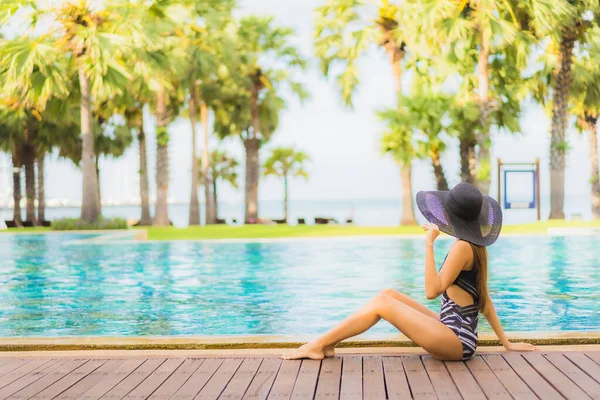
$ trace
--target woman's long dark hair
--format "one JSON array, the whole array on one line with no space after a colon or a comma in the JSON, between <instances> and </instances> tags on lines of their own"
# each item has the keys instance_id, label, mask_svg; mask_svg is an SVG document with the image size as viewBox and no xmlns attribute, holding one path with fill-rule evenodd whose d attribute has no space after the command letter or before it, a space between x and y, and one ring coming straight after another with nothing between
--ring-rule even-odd
<instances>
[{"instance_id":1,"label":"woman's long dark hair","mask_svg":"<svg viewBox=\"0 0 600 400\"><path fill-rule=\"evenodd\" d=\"M479 307L480 311L484 311L487 304L488 292L487 280L488 272L488 257L487 248L483 246L479 246L471 243L472 248L474 256L474 261L473 265L477 270L477 288L479 300Z\"/></svg>"}]
</instances>

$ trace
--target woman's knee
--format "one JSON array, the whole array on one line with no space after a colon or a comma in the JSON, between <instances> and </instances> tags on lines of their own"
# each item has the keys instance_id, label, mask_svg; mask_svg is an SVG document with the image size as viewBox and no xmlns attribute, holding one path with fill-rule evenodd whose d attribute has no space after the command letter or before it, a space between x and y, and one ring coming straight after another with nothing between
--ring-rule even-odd
<instances>
[{"instance_id":1,"label":"woman's knee","mask_svg":"<svg viewBox=\"0 0 600 400\"><path fill-rule=\"evenodd\" d=\"M388 289L384 289L378 293L380 294L378 295L386 296L394 298L396 296L400 295L400 291L399 293L397 290L390 288L386 288Z\"/></svg>"},{"instance_id":2,"label":"woman's knee","mask_svg":"<svg viewBox=\"0 0 600 400\"><path fill-rule=\"evenodd\" d=\"M384 290L380 292L370 301L372 307L376 310L380 310L389 305L391 301L392 302L395 301L394 298L387 293L386 290Z\"/></svg>"}]
</instances>

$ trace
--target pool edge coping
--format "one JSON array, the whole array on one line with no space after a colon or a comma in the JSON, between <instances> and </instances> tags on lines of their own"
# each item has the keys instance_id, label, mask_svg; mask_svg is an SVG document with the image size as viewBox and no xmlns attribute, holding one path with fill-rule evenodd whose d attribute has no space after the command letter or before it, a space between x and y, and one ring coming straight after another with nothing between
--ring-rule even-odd
<instances>
[{"instance_id":1,"label":"pool edge coping","mask_svg":"<svg viewBox=\"0 0 600 400\"><path fill-rule=\"evenodd\" d=\"M218 337L196 336L194 337L76 337L0 338L0 352L37 351L101 350L218 350L281 349L297 347L312 338L308 336L230 336ZM516 332L506 333L510 341L521 341L544 346L551 345L555 346L576 345L600 345L600 332ZM417 347L412 341L400 334L389 334L372 338L360 337L340 343L337 347L344 348L413 348ZM501 346L499 340L492 334L480 334L479 346Z\"/></svg>"}]
</instances>

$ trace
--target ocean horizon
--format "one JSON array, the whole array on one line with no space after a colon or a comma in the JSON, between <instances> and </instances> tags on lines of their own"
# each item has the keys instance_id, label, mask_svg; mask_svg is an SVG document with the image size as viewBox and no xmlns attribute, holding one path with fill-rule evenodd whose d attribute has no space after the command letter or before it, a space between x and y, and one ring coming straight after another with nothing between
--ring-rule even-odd
<instances>
[{"instance_id":1,"label":"ocean horizon","mask_svg":"<svg viewBox=\"0 0 600 400\"><path fill-rule=\"evenodd\" d=\"M390 199L334 199L312 200L292 200L289 204L289 222L294 225L298 218L304 218L308 224L312 224L315 217L331 217L342 223L351 218L357 226L392 226L399 225L401 216L401 199ZM588 196L565 196L565 214L567 219L578 218L585 220L591 220L591 207ZM102 214L106 217L121 217L130 220L140 219L140 207L136 205L103 205ZM219 203L219 217L230 223L235 219L239 223L243 222L244 212L244 203ZM537 217L535 208L522 210L503 210L505 224L513 224L535 222ZM283 202L275 200L265 200L259 202L259 214L261 218L270 219L283 219ZM189 205L182 203L171 203L169 207L169 216L175 227L187 227L189 217ZM80 214L80 207L47 207L46 212L46 219L51 220L63 218L77 218ZM549 199L542 198L541 211L541 220L547 220L549 212ZM0 208L0 220L12 220L12 208ZM202 224L204 217L204 204L200 204ZM416 209L415 210L419 222L424 222ZM26 210L22 208L23 218Z\"/></svg>"}]
</instances>

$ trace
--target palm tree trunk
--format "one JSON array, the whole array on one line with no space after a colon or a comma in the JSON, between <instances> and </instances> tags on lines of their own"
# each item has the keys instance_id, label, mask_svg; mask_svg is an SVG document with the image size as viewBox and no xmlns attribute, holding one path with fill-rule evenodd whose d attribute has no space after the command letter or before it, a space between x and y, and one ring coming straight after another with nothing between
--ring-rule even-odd
<instances>
[{"instance_id":1,"label":"palm tree trunk","mask_svg":"<svg viewBox=\"0 0 600 400\"><path fill-rule=\"evenodd\" d=\"M100 180L100 176L99 159L100 155L96 155L95 158L95 167L97 179L97 191L98 205L102 204L101 203L101 193ZM100 207L98 210L98 217L99 215L100 217L101 213Z\"/></svg>"},{"instance_id":2,"label":"palm tree trunk","mask_svg":"<svg viewBox=\"0 0 600 400\"><path fill-rule=\"evenodd\" d=\"M37 193L38 197L38 221L41 225L45 220L45 170L44 165L45 157L45 153L40 152L37 159L37 163L38 189Z\"/></svg>"},{"instance_id":3,"label":"palm tree trunk","mask_svg":"<svg viewBox=\"0 0 600 400\"><path fill-rule=\"evenodd\" d=\"M36 188L35 173L35 150L32 144L26 143L23 147L23 159L25 167L26 205L26 220L36 225L35 205L36 193L35 186Z\"/></svg>"},{"instance_id":4,"label":"palm tree trunk","mask_svg":"<svg viewBox=\"0 0 600 400\"><path fill-rule=\"evenodd\" d=\"M21 167L22 163L20 161L18 146L15 146L15 148L12 152L13 174L13 220L18 227L22 226L21 205L20 207L21 195Z\"/></svg>"},{"instance_id":5,"label":"palm tree trunk","mask_svg":"<svg viewBox=\"0 0 600 400\"><path fill-rule=\"evenodd\" d=\"M588 133L590 169L591 194L592 212L592 219L600 219L600 170L598 150L597 129L597 118L592 116L586 115L585 122L585 126Z\"/></svg>"},{"instance_id":6,"label":"palm tree trunk","mask_svg":"<svg viewBox=\"0 0 600 400\"><path fill-rule=\"evenodd\" d=\"M412 167L410 163L401 166L402 194L402 208L401 225L416 225L416 220L413 206L412 189ZM394 42L390 41L386 46L386 50L388 55L394 80L394 83L398 98L402 93L402 84L401 86L402 72L400 63L405 55L404 51L397 48Z\"/></svg>"},{"instance_id":7,"label":"palm tree trunk","mask_svg":"<svg viewBox=\"0 0 600 400\"><path fill-rule=\"evenodd\" d=\"M200 225L200 214L198 194L199 176L198 178L199 171L197 153L197 137L196 133L197 113L197 109L196 96L192 93L189 103L189 113L191 125L192 137L191 154L192 152L192 163L191 191L189 211L189 226Z\"/></svg>"},{"instance_id":8,"label":"palm tree trunk","mask_svg":"<svg viewBox=\"0 0 600 400\"><path fill-rule=\"evenodd\" d=\"M259 152L260 142L258 138L260 127L258 109L258 91L256 88L252 90L251 101L252 136L244 141L244 145L246 153L246 171L245 194L245 223L256 223L258 218L258 195L259 173Z\"/></svg>"},{"instance_id":9,"label":"palm tree trunk","mask_svg":"<svg viewBox=\"0 0 600 400\"><path fill-rule=\"evenodd\" d=\"M393 76L394 82L395 87L397 95L400 95L402 91L401 84L402 75L402 71L400 63L404 55L404 52L398 52L396 46L390 42L391 46L388 46L387 51Z\"/></svg>"},{"instance_id":10,"label":"palm tree trunk","mask_svg":"<svg viewBox=\"0 0 600 400\"><path fill-rule=\"evenodd\" d=\"M256 223L258 218L258 192L259 170L259 139L253 138L243 140L246 154L246 175L245 198L246 207L245 212L245 223Z\"/></svg>"},{"instance_id":11,"label":"palm tree trunk","mask_svg":"<svg viewBox=\"0 0 600 400\"><path fill-rule=\"evenodd\" d=\"M168 151L169 135L167 127L168 121L166 101L166 95L163 87L157 93L156 125L157 145L156 168L156 186L157 194L154 225L159 226L169 226L170 222L168 212L168 197L169 175L169 155Z\"/></svg>"},{"instance_id":12,"label":"palm tree trunk","mask_svg":"<svg viewBox=\"0 0 600 400\"><path fill-rule=\"evenodd\" d=\"M211 194L212 187L211 180L211 176L209 172L210 164L209 141L208 114L208 107L205 101L200 101L201 117L204 135L203 138L204 141L202 163L203 175L203 181L205 192L205 196L206 208L205 212L206 224L216 224L216 216L215 205L213 202L213 197Z\"/></svg>"},{"instance_id":13,"label":"palm tree trunk","mask_svg":"<svg viewBox=\"0 0 600 400\"><path fill-rule=\"evenodd\" d=\"M150 214L149 199L149 185L148 178L147 157L146 140L143 119L143 106L140 107L142 115L140 119L138 135L139 157L140 190L141 206L141 218L139 224L141 226L147 226L152 225L152 219Z\"/></svg>"},{"instance_id":14,"label":"palm tree trunk","mask_svg":"<svg viewBox=\"0 0 600 400\"><path fill-rule=\"evenodd\" d=\"M82 197L81 219L87 222L92 222L98 219L100 212L100 201L97 195L98 179L94 165L95 150L94 149L94 140L92 128L91 96L89 79L86 77L84 68L80 66L79 73L79 77L81 96L81 121L82 143L82 170L83 174Z\"/></svg>"},{"instance_id":15,"label":"palm tree trunk","mask_svg":"<svg viewBox=\"0 0 600 400\"><path fill-rule=\"evenodd\" d=\"M285 173L284 178L284 220L287 224L288 219L289 195L288 197L289 192L288 185L288 177L287 173Z\"/></svg>"},{"instance_id":16,"label":"palm tree trunk","mask_svg":"<svg viewBox=\"0 0 600 400\"><path fill-rule=\"evenodd\" d=\"M433 168L436 181L437 190L444 191L449 190L448 183L446 179L443 167L441 163L441 158L439 152L435 152L430 156Z\"/></svg>"},{"instance_id":17,"label":"palm tree trunk","mask_svg":"<svg viewBox=\"0 0 600 400\"><path fill-rule=\"evenodd\" d=\"M217 184L216 179L213 179L212 182L213 190L212 192L215 216L215 220L218 219L219 214L218 213L218 205L217 188Z\"/></svg>"},{"instance_id":18,"label":"palm tree trunk","mask_svg":"<svg viewBox=\"0 0 600 400\"><path fill-rule=\"evenodd\" d=\"M412 185L412 167L410 163L401 166L402 194L402 208L401 225L416 225L416 221L413 204Z\"/></svg>"},{"instance_id":19,"label":"palm tree trunk","mask_svg":"<svg viewBox=\"0 0 600 400\"><path fill-rule=\"evenodd\" d=\"M460 144L460 153L461 175L461 181L469 183L474 185L475 179L475 141L462 136L459 138Z\"/></svg>"},{"instance_id":20,"label":"palm tree trunk","mask_svg":"<svg viewBox=\"0 0 600 400\"><path fill-rule=\"evenodd\" d=\"M560 68L556 77L555 85L553 93L553 103L551 133L550 164L550 178L551 190L550 219L564 219L564 191L565 169L565 158L567 147L565 135L567 123L570 92L572 80L572 70L573 50L576 38L575 32L570 30L562 34L560 45Z\"/></svg>"},{"instance_id":21,"label":"palm tree trunk","mask_svg":"<svg viewBox=\"0 0 600 400\"><path fill-rule=\"evenodd\" d=\"M479 34L480 48L478 66L478 78L480 120L479 122L481 130L477 138L478 151L476 162L477 167L476 178L477 186L485 196L489 193L491 174L490 165L490 129L489 118L490 114L489 93L489 56L490 52L489 47L489 39L480 27Z\"/></svg>"}]
</instances>

